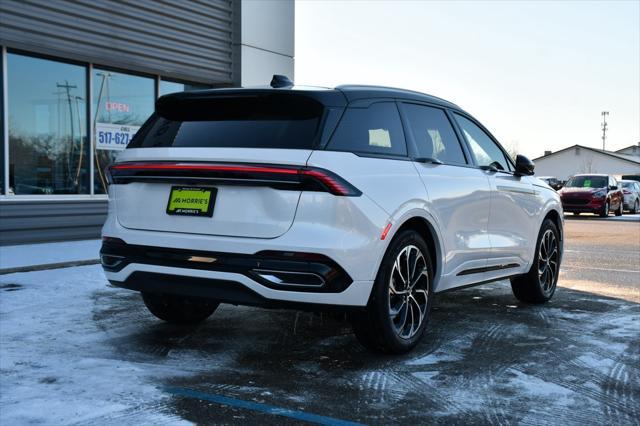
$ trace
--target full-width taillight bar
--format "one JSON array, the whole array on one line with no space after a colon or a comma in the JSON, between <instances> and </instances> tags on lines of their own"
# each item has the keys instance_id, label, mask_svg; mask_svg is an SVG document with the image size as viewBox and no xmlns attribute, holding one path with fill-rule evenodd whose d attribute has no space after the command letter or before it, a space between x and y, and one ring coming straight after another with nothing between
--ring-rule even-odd
<instances>
[{"instance_id":1,"label":"full-width taillight bar","mask_svg":"<svg viewBox=\"0 0 640 426\"><path fill-rule=\"evenodd\" d=\"M109 183L123 184L136 181L194 182L199 183L204 182L234 185L263 185L287 189L294 189L314 191L323 191L340 196L358 196L362 193L348 182L336 174L325 169L313 167L303 167L272 165L194 163L185 162L128 162L111 165L106 172Z\"/></svg>"}]
</instances>

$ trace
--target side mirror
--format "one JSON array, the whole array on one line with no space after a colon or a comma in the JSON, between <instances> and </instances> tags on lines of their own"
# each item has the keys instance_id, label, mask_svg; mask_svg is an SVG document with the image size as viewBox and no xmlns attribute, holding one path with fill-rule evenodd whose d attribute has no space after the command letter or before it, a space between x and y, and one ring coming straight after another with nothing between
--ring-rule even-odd
<instances>
[{"instance_id":1,"label":"side mirror","mask_svg":"<svg viewBox=\"0 0 640 426\"><path fill-rule=\"evenodd\" d=\"M530 160L526 157L522 155L517 155L516 160L515 173L518 175L524 175L529 176L534 174L534 170L535 164Z\"/></svg>"},{"instance_id":2,"label":"side mirror","mask_svg":"<svg viewBox=\"0 0 640 426\"><path fill-rule=\"evenodd\" d=\"M618 188L618 186L612 185L610 187L609 185L609 190L617 190Z\"/></svg>"}]
</instances>

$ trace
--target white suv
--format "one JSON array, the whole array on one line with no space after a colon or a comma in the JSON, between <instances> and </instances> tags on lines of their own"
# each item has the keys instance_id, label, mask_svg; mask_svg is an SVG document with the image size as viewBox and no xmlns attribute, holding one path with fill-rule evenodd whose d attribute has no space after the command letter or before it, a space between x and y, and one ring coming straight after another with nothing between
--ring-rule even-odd
<instances>
[{"instance_id":1,"label":"white suv","mask_svg":"<svg viewBox=\"0 0 640 426\"><path fill-rule=\"evenodd\" d=\"M370 349L398 353L411 349L423 335L435 293L509 277L517 299L535 304L549 300L555 291L562 254L563 212L558 194L533 175L533 163L519 155L515 163L482 125L455 104L431 96L405 90L363 86L341 86L331 89L293 87L285 78L275 77L269 89L221 89L166 95L157 100L156 110L107 172L109 187L109 214L103 229L102 264L111 284L141 292L147 308L157 317L174 323L194 323L205 320L222 303L303 309L340 309L348 312L358 340Z\"/></svg>"}]
</instances>

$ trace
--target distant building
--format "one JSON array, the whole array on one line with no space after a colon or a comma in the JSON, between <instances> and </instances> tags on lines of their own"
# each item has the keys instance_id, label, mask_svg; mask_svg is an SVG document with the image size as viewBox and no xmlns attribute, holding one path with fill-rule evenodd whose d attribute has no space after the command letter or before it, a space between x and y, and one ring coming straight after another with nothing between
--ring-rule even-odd
<instances>
[{"instance_id":1,"label":"distant building","mask_svg":"<svg viewBox=\"0 0 640 426\"><path fill-rule=\"evenodd\" d=\"M615 152L619 154L629 155L637 157L640 157L640 141L638 144L629 146L616 151Z\"/></svg>"},{"instance_id":2,"label":"distant building","mask_svg":"<svg viewBox=\"0 0 640 426\"><path fill-rule=\"evenodd\" d=\"M565 180L576 174L585 173L603 173L619 177L624 174L640 174L640 146L633 145L615 152L598 149L580 145L574 145L559 151L553 152L546 151L544 156L534 159L536 176L554 176L560 179Z\"/></svg>"}]
</instances>

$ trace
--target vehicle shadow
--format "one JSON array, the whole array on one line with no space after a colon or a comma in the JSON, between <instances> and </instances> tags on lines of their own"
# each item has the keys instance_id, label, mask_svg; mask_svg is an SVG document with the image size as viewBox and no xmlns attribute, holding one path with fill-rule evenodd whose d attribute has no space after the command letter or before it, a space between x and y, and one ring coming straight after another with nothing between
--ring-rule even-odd
<instances>
[{"instance_id":1,"label":"vehicle shadow","mask_svg":"<svg viewBox=\"0 0 640 426\"><path fill-rule=\"evenodd\" d=\"M372 354L363 349L352 335L349 324L327 314L223 306L209 320L198 326L185 328L163 324L147 315L142 304L130 297L127 308L104 316L97 312L93 320L109 322L104 327L115 356L130 360L158 363L191 373L163 379L161 384L251 401L263 401L279 407L304 409L309 412L368 423L434 422L495 423L529 422L544 423L637 423L640 418L640 345L639 338L640 304L561 287L552 301L544 306L525 305L516 301L508 285L501 282L437 296L428 329L422 341L411 353L399 356ZM209 403L188 398L172 398L172 409L184 418L196 422L233 422L238 410L217 405L213 411ZM242 422L282 422L283 418L244 412ZM142 312L132 323L130 316L134 307ZM114 331L113 324L124 324L128 326ZM113 301L104 301L103 306L113 306Z\"/></svg>"}]
</instances>

